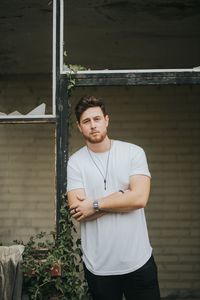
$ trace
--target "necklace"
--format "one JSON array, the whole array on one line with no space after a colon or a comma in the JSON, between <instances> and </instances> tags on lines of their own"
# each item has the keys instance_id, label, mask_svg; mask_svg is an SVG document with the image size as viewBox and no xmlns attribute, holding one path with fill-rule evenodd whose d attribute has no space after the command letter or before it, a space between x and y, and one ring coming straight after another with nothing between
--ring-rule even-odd
<instances>
[{"instance_id":1,"label":"necklace","mask_svg":"<svg viewBox=\"0 0 200 300\"><path fill-rule=\"evenodd\" d=\"M106 191L107 185L107 178L108 170L109 162L111 147L111 145L112 143L110 139L110 145L107 158L106 164L105 177L103 173L95 161L88 147L87 148L89 155L93 163L103 178L104 184L104 188Z\"/></svg>"}]
</instances>

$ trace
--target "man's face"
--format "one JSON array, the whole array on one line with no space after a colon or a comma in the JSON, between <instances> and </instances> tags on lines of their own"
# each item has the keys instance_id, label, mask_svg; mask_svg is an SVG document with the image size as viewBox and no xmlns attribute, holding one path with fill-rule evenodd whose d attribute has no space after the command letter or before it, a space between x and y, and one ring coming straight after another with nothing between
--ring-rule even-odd
<instances>
[{"instance_id":1,"label":"man's face","mask_svg":"<svg viewBox=\"0 0 200 300\"><path fill-rule=\"evenodd\" d=\"M80 120L80 123L78 123L78 127L80 131L83 135L86 140L87 141L91 143L99 143L103 141L107 135L107 126L108 128L109 119L107 115L105 117L100 107L91 107L82 113Z\"/></svg>"}]
</instances>

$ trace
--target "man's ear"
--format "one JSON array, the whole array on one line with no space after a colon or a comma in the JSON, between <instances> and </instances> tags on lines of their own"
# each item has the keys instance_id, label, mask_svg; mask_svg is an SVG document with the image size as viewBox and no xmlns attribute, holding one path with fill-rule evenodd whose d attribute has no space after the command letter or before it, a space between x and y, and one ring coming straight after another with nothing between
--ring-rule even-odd
<instances>
[{"instance_id":1,"label":"man's ear","mask_svg":"<svg viewBox=\"0 0 200 300\"><path fill-rule=\"evenodd\" d=\"M109 116L107 114L105 117L106 123L107 128L109 124Z\"/></svg>"},{"instance_id":2,"label":"man's ear","mask_svg":"<svg viewBox=\"0 0 200 300\"><path fill-rule=\"evenodd\" d=\"M78 128L81 133L82 133L82 130L78 121L76 123Z\"/></svg>"}]
</instances>

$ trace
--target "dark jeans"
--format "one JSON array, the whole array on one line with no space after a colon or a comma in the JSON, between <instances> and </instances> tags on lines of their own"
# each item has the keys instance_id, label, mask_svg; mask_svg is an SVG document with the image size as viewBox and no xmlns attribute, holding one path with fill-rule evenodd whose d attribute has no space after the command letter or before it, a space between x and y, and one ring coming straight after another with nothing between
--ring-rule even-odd
<instances>
[{"instance_id":1,"label":"dark jeans","mask_svg":"<svg viewBox=\"0 0 200 300\"><path fill-rule=\"evenodd\" d=\"M101 276L92 274L88 269L84 266L86 280L87 280L90 292L93 300L122 300L123 294L127 300L160 300L160 294L157 276L157 267L154 260L153 256L150 258L142 267L135 271L127 274L121 275Z\"/></svg>"}]
</instances>

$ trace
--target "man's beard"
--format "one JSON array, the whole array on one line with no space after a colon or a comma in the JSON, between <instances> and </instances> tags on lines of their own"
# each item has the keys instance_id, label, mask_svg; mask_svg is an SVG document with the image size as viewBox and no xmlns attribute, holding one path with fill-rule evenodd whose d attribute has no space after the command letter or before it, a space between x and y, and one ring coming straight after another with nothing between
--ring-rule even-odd
<instances>
[{"instance_id":1,"label":"man's beard","mask_svg":"<svg viewBox=\"0 0 200 300\"><path fill-rule=\"evenodd\" d=\"M86 140L92 144L95 144L100 143L104 140L107 135L107 131L106 131L102 133L98 133L94 135L84 136Z\"/></svg>"}]
</instances>

